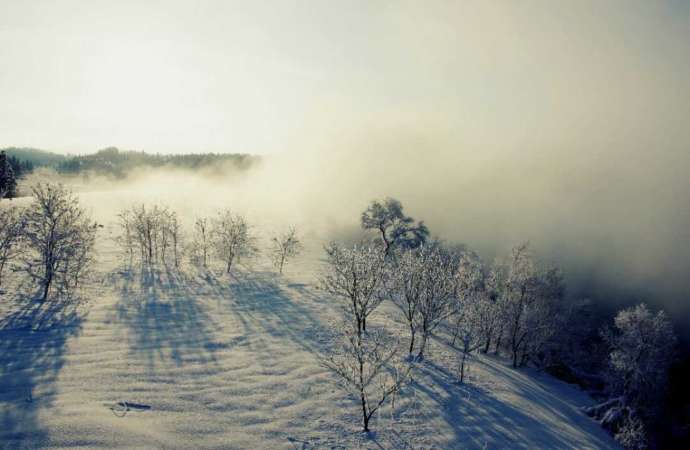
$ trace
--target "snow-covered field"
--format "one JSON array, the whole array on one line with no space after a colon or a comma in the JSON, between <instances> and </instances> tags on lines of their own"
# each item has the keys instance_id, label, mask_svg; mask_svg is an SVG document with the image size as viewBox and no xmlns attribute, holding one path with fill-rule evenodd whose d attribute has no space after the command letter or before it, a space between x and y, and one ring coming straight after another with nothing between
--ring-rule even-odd
<instances>
[{"instance_id":1,"label":"snow-covered field","mask_svg":"<svg viewBox=\"0 0 690 450\"><path fill-rule=\"evenodd\" d=\"M337 304L314 287L323 241L305 236L306 252L289 264L283 277L275 273L265 255L242 263L230 276L216 269L203 271L187 266L180 272L162 270L143 278L139 272L124 270L113 238L117 231L107 195L92 194L82 198L104 226L99 232L97 273L81 294L79 304L63 305L51 302L42 306L6 290L0 303L0 448L231 448L254 449L362 448L383 449L414 448L464 449L505 448L593 449L618 447L611 438L577 408L592 402L583 392L543 374L530 370L512 370L503 360L478 356L471 364L469 378L463 386L456 382L457 359L442 338L436 340L393 410L387 405L375 419L372 435L361 434L357 404L335 385L333 377L320 366L317 357L331 331L329 324L340 313ZM377 321L396 322L398 316L394 306L384 303L375 314Z\"/></svg>"}]
</instances>

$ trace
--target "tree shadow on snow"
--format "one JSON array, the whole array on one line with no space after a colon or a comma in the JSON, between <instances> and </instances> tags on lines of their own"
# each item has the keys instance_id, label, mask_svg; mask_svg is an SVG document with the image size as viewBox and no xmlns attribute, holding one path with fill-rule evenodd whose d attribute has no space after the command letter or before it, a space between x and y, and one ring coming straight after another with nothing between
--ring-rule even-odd
<instances>
[{"instance_id":1,"label":"tree shadow on snow","mask_svg":"<svg viewBox=\"0 0 690 450\"><path fill-rule=\"evenodd\" d=\"M188 280L179 272L163 268L162 270L153 269L143 270L138 274L134 271L121 272L115 281L119 290L119 299L116 305L117 320L124 325L124 331L131 353L144 360L149 373L153 373L162 365L171 361L177 366L188 364L206 364L215 362L215 347L213 321L208 309L198 302Z\"/></svg>"},{"instance_id":2,"label":"tree shadow on snow","mask_svg":"<svg viewBox=\"0 0 690 450\"><path fill-rule=\"evenodd\" d=\"M496 392L471 382L459 385L455 374L429 360L417 367L426 380L414 383L414 388L424 393L437 404L445 422L451 427L455 437L453 441L457 448L569 448L576 444L584 448L610 448L610 444L602 437L572 428L571 424L578 424L584 429L593 425L585 423L589 419L578 413L575 409L520 373L493 361L483 361L478 359L472 364L481 365L483 369L494 373L492 379L509 380L508 391L526 399L525 404L538 405L530 410L519 409L520 402L497 398ZM515 441L515 436L527 436L530 440L521 442Z\"/></svg>"},{"instance_id":3,"label":"tree shadow on snow","mask_svg":"<svg viewBox=\"0 0 690 450\"><path fill-rule=\"evenodd\" d=\"M16 308L0 320L0 445L9 448L30 448L38 446L48 438L48 431L42 428L38 415L39 409L50 405L56 393L54 383L65 361L64 355L67 339L80 334L84 312L83 303L73 298L58 298L41 303L30 298L18 298Z\"/></svg>"},{"instance_id":4,"label":"tree shadow on snow","mask_svg":"<svg viewBox=\"0 0 690 450\"><path fill-rule=\"evenodd\" d=\"M301 286L292 292L281 286L275 273L268 271L251 271L232 275L232 280L227 287L233 310L243 322L248 332L261 334L266 333L272 338L289 342L310 353L319 352L323 347L323 337L329 333L328 328L315 317L310 309L296 301L293 297L300 297L317 303L321 300L311 291Z\"/></svg>"}]
</instances>

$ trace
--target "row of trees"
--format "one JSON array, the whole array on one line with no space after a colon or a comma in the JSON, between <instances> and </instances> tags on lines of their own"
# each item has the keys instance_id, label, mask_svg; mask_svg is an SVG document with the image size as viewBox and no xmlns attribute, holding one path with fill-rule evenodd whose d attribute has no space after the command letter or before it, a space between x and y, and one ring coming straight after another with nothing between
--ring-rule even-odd
<instances>
[{"instance_id":1,"label":"row of trees","mask_svg":"<svg viewBox=\"0 0 690 450\"><path fill-rule=\"evenodd\" d=\"M206 268L214 258L221 262L226 272L230 273L235 263L243 257L254 255L258 252L256 240L245 217L226 209L220 211L213 217L200 217L195 220L188 239L176 212L164 206L156 205L151 206L139 205L124 210L118 215L121 232L118 241L129 261L130 265L137 259L142 267L151 268L156 262L167 266L171 261L175 268L179 268L183 255L188 255L192 263ZM298 255L301 249L301 243L294 228L290 228L287 232L273 237L269 253L276 268L282 274L286 262Z\"/></svg>"},{"instance_id":2,"label":"row of trees","mask_svg":"<svg viewBox=\"0 0 690 450\"><path fill-rule=\"evenodd\" d=\"M334 373L349 392L357 398L361 408L363 428L368 431L373 413L400 390L408 379L412 366L396 356L405 353L407 362L422 361L431 338L441 333L458 352L460 382L464 381L467 363L475 352L503 354L509 357L514 369L531 363L544 369L568 362L581 355L574 355L570 341L577 338L584 303L566 299L563 275L557 268L543 265L536 260L527 243L515 246L508 257L487 265L473 252L428 239L428 229L405 215L398 200L375 201L362 215L362 228L376 231L376 239L351 246L334 242L326 247L326 263L320 277L320 287L342 303L344 325L334 329L342 330L335 346L322 359L323 365ZM644 424L652 422L658 409L658 393L663 390L675 343L672 326L662 311L654 315L643 305L618 312L613 327L602 330L600 338L609 350L605 371L609 400L587 411L614 433L619 441L629 448L638 448L645 443ZM385 300L392 301L400 310L407 329L406 352L401 350L391 332L379 327L372 330L367 321Z\"/></svg>"},{"instance_id":3,"label":"row of trees","mask_svg":"<svg viewBox=\"0 0 690 450\"><path fill-rule=\"evenodd\" d=\"M109 147L88 155L75 156L65 159L54 164L57 171L66 174L93 173L117 177L125 177L132 169L148 167L170 167L195 170L203 168L223 173L229 167L239 170L244 170L250 167L256 162L258 158L245 154L216 154L212 153L200 154L184 154L170 155L152 154L141 151L129 151L121 150L115 147Z\"/></svg>"},{"instance_id":4,"label":"row of trees","mask_svg":"<svg viewBox=\"0 0 690 450\"><path fill-rule=\"evenodd\" d=\"M12 264L29 276L37 284L41 301L45 301L53 291L63 293L77 287L93 262L93 254L97 225L80 205L75 196L63 186L58 184L38 184L32 188L33 202L27 207L9 206L4 208L0 217L0 286L3 279L3 273L8 265Z\"/></svg>"}]
</instances>

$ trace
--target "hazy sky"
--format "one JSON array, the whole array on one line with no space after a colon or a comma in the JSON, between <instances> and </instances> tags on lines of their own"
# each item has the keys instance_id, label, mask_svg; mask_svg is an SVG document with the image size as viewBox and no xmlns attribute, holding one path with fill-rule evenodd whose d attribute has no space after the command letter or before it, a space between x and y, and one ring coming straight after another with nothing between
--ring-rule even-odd
<instances>
[{"instance_id":1,"label":"hazy sky","mask_svg":"<svg viewBox=\"0 0 690 450\"><path fill-rule=\"evenodd\" d=\"M680 118L689 114L690 2L636 1L396 1L143 1L38 1L0 0L0 146L28 146L81 153L109 146L164 152L218 151L272 153L302 145L308 135L329 143L362 128L393 131L414 128L439 135L461 152L476 144L520 148L534 143L555 148L593 130L612 144L630 132L647 136L688 133Z\"/></svg>"}]
</instances>

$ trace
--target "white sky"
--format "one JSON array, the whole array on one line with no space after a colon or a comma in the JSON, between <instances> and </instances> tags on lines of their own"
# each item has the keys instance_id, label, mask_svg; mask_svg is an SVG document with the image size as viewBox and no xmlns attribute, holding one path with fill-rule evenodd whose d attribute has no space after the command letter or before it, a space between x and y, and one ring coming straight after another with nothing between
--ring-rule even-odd
<instances>
[{"instance_id":1,"label":"white sky","mask_svg":"<svg viewBox=\"0 0 690 450\"><path fill-rule=\"evenodd\" d=\"M615 142L617 136L646 129L648 137L687 132L677 121L690 113L690 9L684 1L417 1L267 1L78 1L0 0L0 146L30 146L65 152L89 152L108 146L157 152L230 152L275 153L298 146L308 134L334 139L353 130L372 128L392 130L418 127L471 141L515 146L534 141L553 146L607 123L605 137Z\"/></svg>"}]
</instances>

